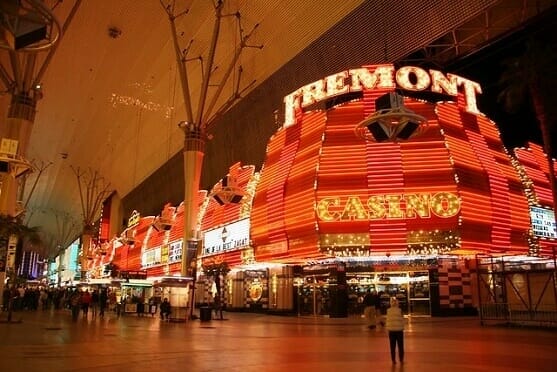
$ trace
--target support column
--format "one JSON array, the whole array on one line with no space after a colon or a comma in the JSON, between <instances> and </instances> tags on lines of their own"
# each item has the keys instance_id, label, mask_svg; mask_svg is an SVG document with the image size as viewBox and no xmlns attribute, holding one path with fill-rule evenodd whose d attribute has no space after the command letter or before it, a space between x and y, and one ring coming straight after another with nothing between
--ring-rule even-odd
<instances>
[{"instance_id":1,"label":"support column","mask_svg":"<svg viewBox=\"0 0 557 372\"><path fill-rule=\"evenodd\" d=\"M184 177L185 181L184 200L184 238L182 252L181 276L192 276L195 281L198 247L197 225L198 209L198 193L205 148L205 139L199 126L189 125L184 128L185 133L184 156Z\"/></svg>"},{"instance_id":2,"label":"support column","mask_svg":"<svg viewBox=\"0 0 557 372\"><path fill-rule=\"evenodd\" d=\"M0 215L15 219L23 211L18 208L17 202L17 198L20 193L18 177L27 172L32 166L25 160L25 156L30 138L31 130L35 115L36 100L25 93L13 94L8 113L7 120L4 133L0 133L0 139L2 147L0 149L0 160L2 164L2 168L0 172L1 183L0 188ZM7 276L12 275L15 271L15 259L17 242L19 237L12 233L9 237L9 243L7 249L7 256L1 258L6 261L5 267L0 270L0 293L3 293L5 280Z\"/></svg>"}]
</instances>

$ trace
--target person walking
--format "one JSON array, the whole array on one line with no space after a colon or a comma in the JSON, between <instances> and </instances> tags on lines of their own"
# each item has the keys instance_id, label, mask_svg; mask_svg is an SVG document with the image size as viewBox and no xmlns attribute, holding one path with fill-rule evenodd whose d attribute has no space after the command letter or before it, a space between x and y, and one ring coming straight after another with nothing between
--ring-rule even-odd
<instances>
[{"instance_id":1,"label":"person walking","mask_svg":"<svg viewBox=\"0 0 557 372\"><path fill-rule=\"evenodd\" d=\"M381 309L381 294L374 290L372 294L372 298L374 317L375 325L379 331L379 327L383 327L384 325L383 317Z\"/></svg>"},{"instance_id":2,"label":"person walking","mask_svg":"<svg viewBox=\"0 0 557 372\"><path fill-rule=\"evenodd\" d=\"M108 293L106 288L103 288L100 293L99 296L100 316L102 318L104 317L106 306L107 308L108 297Z\"/></svg>"},{"instance_id":3,"label":"person walking","mask_svg":"<svg viewBox=\"0 0 557 372\"><path fill-rule=\"evenodd\" d=\"M88 315L88 311L91 303L91 295L89 291L87 290L84 291L86 292L82 292L81 297L81 305L84 319L87 319Z\"/></svg>"},{"instance_id":4,"label":"person walking","mask_svg":"<svg viewBox=\"0 0 557 372\"><path fill-rule=\"evenodd\" d=\"M364 311L364 316L368 324L368 329L372 329L376 328L375 314L375 310L373 300L373 294L370 289L368 289L363 299Z\"/></svg>"},{"instance_id":5,"label":"person walking","mask_svg":"<svg viewBox=\"0 0 557 372\"><path fill-rule=\"evenodd\" d=\"M92 317L95 318L96 318L99 305L99 293L97 289L96 289L91 293L91 297L90 308L92 313Z\"/></svg>"},{"instance_id":6,"label":"person walking","mask_svg":"<svg viewBox=\"0 0 557 372\"><path fill-rule=\"evenodd\" d=\"M164 298L163 302L160 305L160 316L161 320L169 320L169 318L171 311L171 306L168 300L168 298Z\"/></svg>"},{"instance_id":7,"label":"person walking","mask_svg":"<svg viewBox=\"0 0 557 372\"><path fill-rule=\"evenodd\" d=\"M399 360L402 364L404 360L404 344L403 340L404 322L404 318L397 299L393 296L390 300L390 306L387 310L386 319L386 328L388 332L390 349L391 359L393 364L396 364L396 347L398 347L398 352Z\"/></svg>"},{"instance_id":8,"label":"person walking","mask_svg":"<svg viewBox=\"0 0 557 372\"><path fill-rule=\"evenodd\" d=\"M75 322L77 321L79 314L81 299L81 295L77 289L75 289L70 295L69 300L69 304L71 309L72 317L72 321Z\"/></svg>"}]
</instances>

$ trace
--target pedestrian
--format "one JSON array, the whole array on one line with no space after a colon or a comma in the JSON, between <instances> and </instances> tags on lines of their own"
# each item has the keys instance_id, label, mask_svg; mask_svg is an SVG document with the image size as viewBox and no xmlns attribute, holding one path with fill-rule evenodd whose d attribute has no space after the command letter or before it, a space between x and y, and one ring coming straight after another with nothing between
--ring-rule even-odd
<instances>
[{"instance_id":1,"label":"pedestrian","mask_svg":"<svg viewBox=\"0 0 557 372\"><path fill-rule=\"evenodd\" d=\"M95 318L96 318L97 314L97 310L99 306L99 293L97 289L96 289L91 293L91 297L90 308L92 313L92 317Z\"/></svg>"},{"instance_id":2,"label":"pedestrian","mask_svg":"<svg viewBox=\"0 0 557 372\"><path fill-rule=\"evenodd\" d=\"M81 295L77 289L75 289L70 295L69 300L72 316L72 321L76 322L78 318L80 309L81 299Z\"/></svg>"},{"instance_id":3,"label":"pedestrian","mask_svg":"<svg viewBox=\"0 0 557 372\"><path fill-rule=\"evenodd\" d=\"M396 364L396 347L398 347L399 362L403 363L404 359L404 344L403 339L404 323L404 319L401 308L400 309L398 301L394 296L390 300L390 306L387 310L386 321L386 328L388 332L390 349L391 359L393 364Z\"/></svg>"},{"instance_id":4,"label":"pedestrian","mask_svg":"<svg viewBox=\"0 0 557 372\"><path fill-rule=\"evenodd\" d=\"M41 305L41 309L43 310L47 310L48 308L48 293L45 288L40 290L39 300Z\"/></svg>"},{"instance_id":5,"label":"pedestrian","mask_svg":"<svg viewBox=\"0 0 557 372\"><path fill-rule=\"evenodd\" d=\"M2 310L4 311L8 311L8 307L10 300L11 290L9 286L7 284L3 291L2 298Z\"/></svg>"},{"instance_id":6,"label":"pedestrian","mask_svg":"<svg viewBox=\"0 0 557 372\"><path fill-rule=\"evenodd\" d=\"M374 308L373 311L375 313L374 318L377 329L381 326L382 328L384 325L384 323L381 308L381 294L377 293L378 292L374 290L372 294L372 303Z\"/></svg>"},{"instance_id":7,"label":"pedestrian","mask_svg":"<svg viewBox=\"0 0 557 372\"><path fill-rule=\"evenodd\" d=\"M161 320L168 320L171 312L171 306L169 300L168 302L168 298L164 298L163 302L160 305L160 316Z\"/></svg>"},{"instance_id":8,"label":"pedestrian","mask_svg":"<svg viewBox=\"0 0 557 372\"><path fill-rule=\"evenodd\" d=\"M217 291L214 296L214 300L213 304L214 306L215 318L220 318L222 321L223 317L223 309L222 302L220 296L220 295Z\"/></svg>"},{"instance_id":9,"label":"pedestrian","mask_svg":"<svg viewBox=\"0 0 557 372\"><path fill-rule=\"evenodd\" d=\"M103 288L100 293L99 296L100 316L102 318L104 317L106 306L107 308L108 296L107 289L105 288Z\"/></svg>"},{"instance_id":10,"label":"pedestrian","mask_svg":"<svg viewBox=\"0 0 557 372\"><path fill-rule=\"evenodd\" d=\"M88 316L88 312L91 302L91 295L88 290L85 290L85 292L82 292L81 297L81 304L83 315L83 316L86 320Z\"/></svg>"},{"instance_id":11,"label":"pedestrian","mask_svg":"<svg viewBox=\"0 0 557 372\"><path fill-rule=\"evenodd\" d=\"M375 314L375 310L373 300L373 294L370 289L368 289L363 299L364 311L364 316L368 324L368 328L372 329L376 328Z\"/></svg>"}]
</instances>

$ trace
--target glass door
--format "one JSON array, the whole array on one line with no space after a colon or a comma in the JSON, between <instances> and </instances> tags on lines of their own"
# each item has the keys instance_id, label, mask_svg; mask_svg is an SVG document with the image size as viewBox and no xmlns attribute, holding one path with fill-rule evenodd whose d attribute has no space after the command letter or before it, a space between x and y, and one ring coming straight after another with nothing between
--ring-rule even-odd
<instances>
[{"instance_id":1,"label":"glass door","mask_svg":"<svg viewBox=\"0 0 557 372\"><path fill-rule=\"evenodd\" d=\"M376 288L380 297L382 314L386 314L386 311L390 305L390 298L395 297L398 301L403 313L407 314L409 310L408 307L408 272L384 272L375 274L375 280Z\"/></svg>"},{"instance_id":2,"label":"glass door","mask_svg":"<svg viewBox=\"0 0 557 372\"><path fill-rule=\"evenodd\" d=\"M409 313L413 316L430 316L431 314L429 283L429 276L428 271L417 271L415 272L409 272Z\"/></svg>"}]
</instances>

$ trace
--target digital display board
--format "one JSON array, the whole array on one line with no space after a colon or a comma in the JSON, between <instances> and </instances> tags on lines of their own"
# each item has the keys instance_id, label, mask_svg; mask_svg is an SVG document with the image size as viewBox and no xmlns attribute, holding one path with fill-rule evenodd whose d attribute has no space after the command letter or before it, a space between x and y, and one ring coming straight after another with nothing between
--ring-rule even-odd
<instances>
[{"instance_id":1,"label":"digital display board","mask_svg":"<svg viewBox=\"0 0 557 372\"><path fill-rule=\"evenodd\" d=\"M204 244L203 249L203 255L211 255L239 249L247 247L249 245L250 225L250 219L248 218L211 230L205 231L203 239Z\"/></svg>"},{"instance_id":2,"label":"digital display board","mask_svg":"<svg viewBox=\"0 0 557 372\"><path fill-rule=\"evenodd\" d=\"M549 238L557 238L556 225L555 219L555 215L554 210L537 207L530 207L530 213L532 225L532 229L535 236Z\"/></svg>"}]
</instances>

